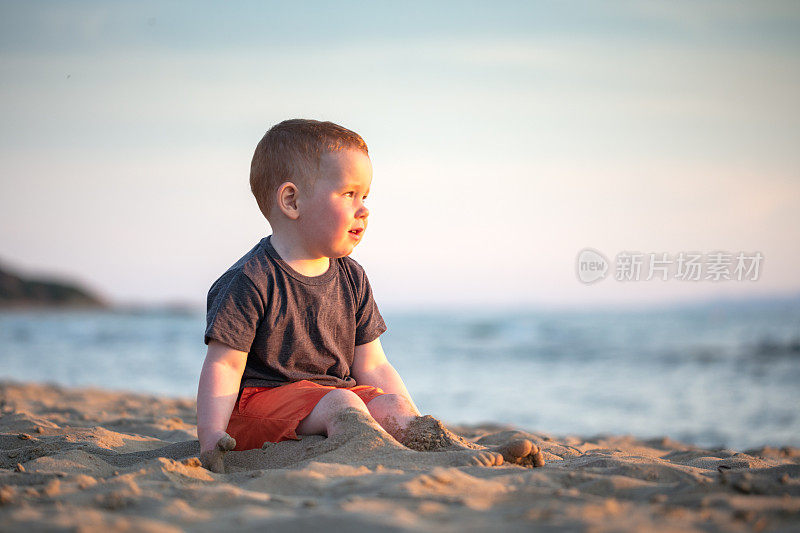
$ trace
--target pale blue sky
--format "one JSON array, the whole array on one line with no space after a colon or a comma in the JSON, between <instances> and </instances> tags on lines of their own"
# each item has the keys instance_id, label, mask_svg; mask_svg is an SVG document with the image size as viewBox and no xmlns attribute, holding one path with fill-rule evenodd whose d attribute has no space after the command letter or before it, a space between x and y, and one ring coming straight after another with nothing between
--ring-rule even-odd
<instances>
[{"instance_id":1,"label":"pale blue sky","mask_svg":"<svg viewBox=\"0 0 800 533\"><path fill-rule=\"evenodd\" d=\"M118 303L202 302L212 281L270 230L249 193L247 178L253 148L267 127L285 118L305 117L336 121L364 135L375 166L369 231L352 256L365 265L382 307L476 305L599 305L800 292L800 210L800 10L794 2L549 2L372 4L355 2L279 4L249 3L22 3L0 3L0 259L15 267L80 279ZM587 287L576 281L574 262L579 250L589 245L612 257L618 252L761 251L765 257L761 279L756 283L603 282Z\"/></svg>"}]
</instances>

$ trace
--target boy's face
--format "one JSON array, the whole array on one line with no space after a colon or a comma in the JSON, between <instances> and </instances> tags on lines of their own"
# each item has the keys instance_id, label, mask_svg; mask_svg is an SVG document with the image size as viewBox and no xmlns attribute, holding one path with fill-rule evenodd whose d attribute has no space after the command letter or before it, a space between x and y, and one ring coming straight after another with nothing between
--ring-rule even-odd
<instances>
[{"instance_id":1,"label":"boy's face","mask_svg":"<svg viewBox=\"0 0 800 533\"><path fill-rule=\"evenodd\" d=\"M368 156L357 150L344 150L340 152L324 154L320 162L320 173L312 191L300 200L300 214L299 219L308 251L316 255L334 258L349 255L362 238L366 230L369 211L364 202L369 192L372 179L372 166Z\"/></svg>"}]
</instances>

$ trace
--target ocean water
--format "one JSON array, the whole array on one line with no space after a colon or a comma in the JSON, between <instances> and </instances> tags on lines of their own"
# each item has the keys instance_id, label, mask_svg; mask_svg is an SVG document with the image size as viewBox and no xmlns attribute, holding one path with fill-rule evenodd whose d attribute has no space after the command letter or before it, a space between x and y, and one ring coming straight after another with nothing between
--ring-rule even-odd
<instances>
[{"instance_id":1,"label":"ocean water","mask_svg":"<svg viewBox=\"0 0 800 533\"><path fill-rule=\"evenodd\" d=\"M800 299L752 303L735 303L633 311L583 312L521 310L480 312L383 313L389 329L381 338L386 354L403 377L419 408L450 423L504 423L554 435L631 434L640 437L666 436L703 446L743 449L764 444L800 446ZM204 314L157 311L5 311L0 313L0 379L49 382L72 386L91 386L175 396L194 396L206 348L203 342Z\"/></svg>"}]
</instances>

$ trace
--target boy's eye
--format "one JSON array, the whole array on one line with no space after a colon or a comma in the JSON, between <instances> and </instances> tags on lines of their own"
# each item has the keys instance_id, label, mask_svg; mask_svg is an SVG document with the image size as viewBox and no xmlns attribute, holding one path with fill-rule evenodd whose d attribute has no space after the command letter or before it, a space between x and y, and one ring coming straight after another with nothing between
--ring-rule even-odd
<instances>
[{"instance_id":1,"label":"boy's eye","mask_svg":"<svg viewBox=\"0 0 800 533\"><path fill-rule=\"evenodd\" d=\"M345 193L344 192L344 196L351 198L355 196L355 191L349 191ZM362 200L366 200L367 199L367 195L362 196Z\"/></svg>"}]
</instances>

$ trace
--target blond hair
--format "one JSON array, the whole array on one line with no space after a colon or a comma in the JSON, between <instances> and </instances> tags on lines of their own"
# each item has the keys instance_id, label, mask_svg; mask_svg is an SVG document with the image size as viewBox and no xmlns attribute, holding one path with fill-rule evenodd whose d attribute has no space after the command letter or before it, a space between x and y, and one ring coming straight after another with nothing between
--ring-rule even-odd
<instances>
[{"instance_id":1,"label":"blond hair","mask_svg":"<svg viewBox=\"0 0 800 533\"><path fill-rule=\"evenodd\" d=\"M268 130L256 147L251 164L250 177L251 190L263 215L269 219L277 188L283 183L289 181L305 190L313 189L318 173L320 161L324 154L350 149L358 150L368 155L367 145L360 135L335 123L304 119L292 119L283 121Z\"/></svg>"}]
</instances>

